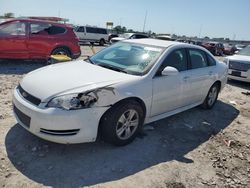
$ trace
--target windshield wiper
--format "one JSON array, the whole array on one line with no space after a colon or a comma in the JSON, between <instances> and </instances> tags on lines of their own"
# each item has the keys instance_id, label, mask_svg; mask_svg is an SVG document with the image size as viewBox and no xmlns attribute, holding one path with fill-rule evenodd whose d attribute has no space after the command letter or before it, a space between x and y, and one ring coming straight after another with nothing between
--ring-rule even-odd
<instances>
[{"instance_id":1,"label":"windshield wiper","mask_svg":"<svg viewBox=\"0 0 250 188\"><path fill-rule=\"evenodd\" d=\"M109 69L119 72L128 73L128 72L122 69L112 66L105 64L99 64L97 65L108 69Z\"/></svg>"},{"instance_id":2,"label":"windshield wiper","mask_svg":"<svg viewBox=\"0 0 250 188\"><path fill-rule=\"evenodd\" d=\"M83 60L86 61L87 61L92 64L96 64L90 59L90 56L87 56L87 58Z\"/></svg>"}]
</instances>

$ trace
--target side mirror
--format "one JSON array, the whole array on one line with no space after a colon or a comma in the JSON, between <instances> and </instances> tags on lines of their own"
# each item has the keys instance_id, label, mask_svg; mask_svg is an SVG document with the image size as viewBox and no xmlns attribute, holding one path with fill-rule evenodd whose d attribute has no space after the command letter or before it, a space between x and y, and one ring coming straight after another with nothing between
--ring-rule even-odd
<instances>
[{"instance_id":1,"label":"side mirror","mask_svg":"<svg viewBox=\"0 0 250 188\"><path fill-rule=\"evenodd\" d=\"M178 74L180 72L175 68L170 66L166 66L168 67L165 67L163 71L160 73L164 76L173 76Z\"/></svg>"}]
</instances>

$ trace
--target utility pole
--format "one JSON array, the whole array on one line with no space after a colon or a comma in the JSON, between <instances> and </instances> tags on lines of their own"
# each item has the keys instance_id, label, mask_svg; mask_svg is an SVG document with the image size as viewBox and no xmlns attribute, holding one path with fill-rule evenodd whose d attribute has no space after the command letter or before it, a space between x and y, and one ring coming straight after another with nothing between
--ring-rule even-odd
<instances>
[{"instance_id":1,"label":"utility pole","mask_svg":"<svg viewBox=\"0 0 250 188\"><path fill-rule=\"evenodd\" d=\"M199 34L199 38L201 38L202 27L202 23L200 26Z\"/></svg>"},{"instance_id":2,"label":"utility pole","mask_svg":"<svg viewBox=\"0 0 250 188\"><path fill-rule=\"evenodd\" d=\"M147 11L146 11L144 20L143 29L143 33L145 30L146 23L147 15Z\"/></svg>"}]
</instances>

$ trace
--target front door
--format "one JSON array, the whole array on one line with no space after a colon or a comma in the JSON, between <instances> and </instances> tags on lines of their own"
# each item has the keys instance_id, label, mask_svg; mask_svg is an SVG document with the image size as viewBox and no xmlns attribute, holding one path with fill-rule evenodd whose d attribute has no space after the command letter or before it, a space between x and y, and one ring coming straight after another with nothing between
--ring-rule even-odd
<instances>
[{"instance_id":1,"label":"front door","mask_svg":"<svg viewBox=\"0 0 250 188\"><path fill-rule=\"evenodd\" d=\"M155 116L158 115L177 109L183 106L183 96L185 95L185 91L189 88L189 84L186 79L188 77L189 73L187 69L187 59L186 50L184 49L177 49L179 50L175 50L168 55L163 62L158 71L153 79L153 95L151 112L151 116ZM170 66L175 68L180 72L176 75L172 76L165 76L161 75L162 70L168 66Z\"/></svg>"},{"instance_id":2,"label":"front door","mask_svg":"<svg viewBox=\"0 0 250 188\"><path fill-rule=\"evenodd\" d=\"M26 23L18 21L14 21L16 22L12 22L4 24L0 26L0 58L7 58L14 59L12 58L19 59L24 59L28 58L27 41L27 28Z\"/></svg>"}]
</instances>

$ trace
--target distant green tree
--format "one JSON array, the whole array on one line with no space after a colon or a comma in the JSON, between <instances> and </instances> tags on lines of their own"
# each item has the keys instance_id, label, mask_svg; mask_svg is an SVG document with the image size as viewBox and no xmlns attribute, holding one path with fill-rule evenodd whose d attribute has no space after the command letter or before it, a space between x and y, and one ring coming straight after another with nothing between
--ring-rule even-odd
<instances>
[{"instance_id":1,"label":"distant green tree","mask_svg":"<svg viewBox=\"0 0 250 188\"><path fill-rule=\"evenodd\" d=\"M128 29L127 32L132 33L134 33L134 30L132 29Z\"/></svg>"},{"instance_id":2,"label":"distant green tree","mask_svg":"<svg viewBox=\"0 0 250 188\"><path fill-rule=\"evenodd\" d=\"M126 27L122 27L122 31L123 33L127 32L127 28Z\"/></svg>"},{"instance_id":3,"label":"distant green tree","mask_svg":"<svg viewBox=\"0 0 250 188\"><path fill-rule=\"evenodd\" d=\"M178 37L175 33L174 35L173 33L172 38L178 38Z\"/></svg>"},{"instance_id":4,"label":"distant green tree","mask_svg":"<svg viewBox=\"0 0 250 188\"><path fill-rule=\"evenodd\" d=\"M113 28L113 30L117 32L115 33L119 33L118 34L127 32L126 26L125 28L124 26L122 27L119 25Z\"/></svg>"},{"instance_id":5,"label":"distant green tree","mask_svg":"<svg viewBox=\"0 0 250 188\"><path fill-rule=\"evenodd\" d=\"M14 13L10 12L8 12L3 15L5 18L13 18L14 17Z\"/></svg>"}]
</instances>

